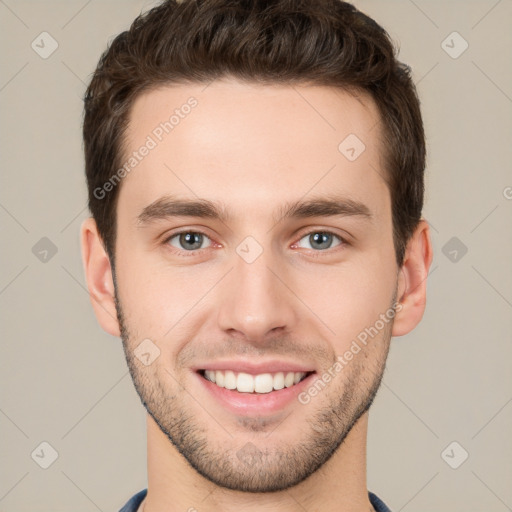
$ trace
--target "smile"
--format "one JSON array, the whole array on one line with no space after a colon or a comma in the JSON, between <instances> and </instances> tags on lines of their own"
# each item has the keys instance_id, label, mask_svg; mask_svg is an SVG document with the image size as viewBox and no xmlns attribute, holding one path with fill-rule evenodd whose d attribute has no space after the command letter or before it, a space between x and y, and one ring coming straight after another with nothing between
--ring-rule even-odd
<instances>
[{"instance_id":1,"label":"smile","mask_svg":"<svg viewBox=\"0 0 512 512\"><path fill-rule=\"evenodd\" d=\"M198 372L206 379L221 388L225 388L229 390L235 390L241 393L250 393L263 394L291 387L297 384L307 377L311 372L286 372L264 373L254 375L243 372L235 372L231 370L202 370Z\"/></svg>"}]
</instances>

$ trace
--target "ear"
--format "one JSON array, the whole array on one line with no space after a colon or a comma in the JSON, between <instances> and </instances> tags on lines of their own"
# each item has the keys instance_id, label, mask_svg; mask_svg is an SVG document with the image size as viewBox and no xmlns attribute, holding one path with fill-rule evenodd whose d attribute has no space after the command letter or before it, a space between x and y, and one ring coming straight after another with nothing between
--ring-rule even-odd
<instances>
[{"instance_id":1,"label":"ear","mask_svg":"<svg viewBox=\"0 0 512 512\"><path fill-rule=\"evenodd\" d=\"M110 261L107 253L105 250L94 219L91 217L84 220L81 226L81 239L82 257L88 290L93 308L97 319L102 328L107 332L113 336L120 337L120 331L115 304L115 299L114 286Z\"/></svg>"},{"instance_id":2,"label":"ear","mask_svg":"<svg viewBox=\"0 0 512 512\"><path fill-rule=\"evenodd\" d=\"M397 298L398 304L392 332L392 336L400 336L408 333L416 327L423 316L426 304L426 296L427 278L433 255L429 226L425 219L421 219L406 247L404 262L399 272Z\"/></svg>"}]
</instances>

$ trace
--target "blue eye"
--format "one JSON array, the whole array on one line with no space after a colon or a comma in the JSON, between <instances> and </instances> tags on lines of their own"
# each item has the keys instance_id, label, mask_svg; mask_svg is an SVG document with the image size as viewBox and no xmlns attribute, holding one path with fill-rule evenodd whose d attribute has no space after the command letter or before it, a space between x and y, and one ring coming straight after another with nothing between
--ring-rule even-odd
<instances>
[{"instance_id":1,"label":"blue eye","mask_svg":"<svg viewBox=\"0 0 512 512\"><path fill-rule=\"evenodd\" d=\"M191 231L182 231L184 232L177 233L173 235L166 240L166 243L168 243L172 246L182 250L188 251L192 251L196 250L203 249L202 245L205 240L210 240L207 236L202 233ZM172 240L177 239L177 246Z\"/></svg>"},{"instance_id":2,"label":"blue eye","mask_svg":"<svg viewBox=\"0 0 512 512\"><path fill-rule=\"evenodd\" d=\"M204 249L212 246L212 241L206 234L194 231L184 231L173 234L163 242L171 246L179 251L184 251L190 253ZM301 238L294 246L313 250L316 252L322 252L335 247L345 244L345 240L338 235L327 231L318 230L310 232Z\"/></svg>"},{"instance_id":3,"label":"blue eye","mask_svg":"<svg viewBox=\"0 0 512 512\"><path fill-rule=\"evenodd\" d=\"M305 248L312 249L323 250L331 248L333 243L333 239L336 238L340 241L335 246L341 245L344 242L342 238L334 234L329 232L319 231L315 231L308 234L301 239L298 243L300 247L302 247L300 244L302 240L306 240L311 246Z\"/></svg>"}]
</instances>

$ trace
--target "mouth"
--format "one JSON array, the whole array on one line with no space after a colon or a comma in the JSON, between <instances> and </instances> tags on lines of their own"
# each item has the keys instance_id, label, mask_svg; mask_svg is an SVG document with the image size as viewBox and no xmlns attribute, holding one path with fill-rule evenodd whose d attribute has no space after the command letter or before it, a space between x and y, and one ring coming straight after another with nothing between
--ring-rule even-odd
<instances>
[{"instance_id":1,"label":"mouth","mask_svg":"<svg viewBox=\"0 0 512 512\"><path fill-rule=\"evenodd\" d=\"M293 388L316 372L312 371L304 372L292 372L288 371L267 373L253 374L242 372L237 372L230 370L219 370L201 369L196 372L204 379L215 385L217 387L239 393L256 395L274 393L289 388Z\"/></svg>"}]
</instances>

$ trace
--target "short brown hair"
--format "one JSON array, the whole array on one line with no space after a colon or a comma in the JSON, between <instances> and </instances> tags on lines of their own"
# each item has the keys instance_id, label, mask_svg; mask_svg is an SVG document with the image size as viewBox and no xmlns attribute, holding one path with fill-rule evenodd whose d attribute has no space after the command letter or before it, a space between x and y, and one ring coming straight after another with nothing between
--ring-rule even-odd
<instances>
[{"instance_id":1,"label":"short brown hair","mask_svg":"<svg viewBox=\"0 0 512 512\"><path fill-rule=\"evenodd\" d=\"M115 187L102 197L96 192L115 174L121 163L123 143L131 106L141 92L165 84L208 83L217 78L233 77L243 81L267 84L307 84L333 86L346 90L358 90L368 93L377 104L382 124L384 165L391 197L394 244L398 266L403 264L406 245L421 217L424 191L425 139L418 96L408 67L395 59L396 50L386 31L373 20L348 3L338 0L168 0L136 18L130 28L116 37L102 56L85 95L83 132L89 207L110 260L114 265L116 230L116 205L120 187Z\"/></svg>"}]
</instances>

